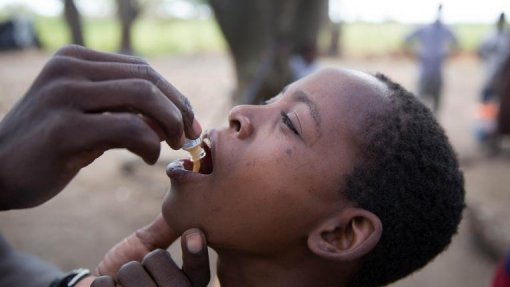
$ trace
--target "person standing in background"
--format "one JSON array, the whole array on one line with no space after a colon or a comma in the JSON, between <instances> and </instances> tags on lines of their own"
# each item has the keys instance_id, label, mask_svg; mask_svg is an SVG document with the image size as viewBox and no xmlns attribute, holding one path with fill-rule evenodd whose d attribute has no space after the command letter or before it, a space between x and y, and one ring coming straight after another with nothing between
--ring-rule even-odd
<instances>
[{"instance_id":1,"label":"person standing in background","mask_svg":"<svg viewBox=\"0 0 510 287\"><path fill-rule=\"evenodd\" d=\"M478 55L485 65L485 72L479 100L475 115L476 121L475 138L477 142L486 146L492 156L499 151L499 139L501 135L508 134L508 99L505 99L505 83L506 73L505 62L508 58L510 54L510 35L506 29L505 13L501 13L495 26L496 29L487 36L478 48Z\"/></svg>"},{"instance_id":2,"label":"person standing in background","mask_svg":"<svg viewBox=\"0 0 510 287\"><path fill-rule=\"evenodd\" d=\"M478 52L479 57L484 61L485 67L485 77L480 100L483 103L499 98L497 94L498 93L497 88L501 79L502 73L502 69L506 60L510 53L510 35L505 26L506 22L504 13L501 13L496 24L496 30L489 34L479 47Z\"/></svg>"},{"instance_id":3,"label":"person standing in background","mask_svg":"<svg viewBox=\"0 0 510 287\"><path fill-rule=\"evenodd\" d=\"M420 65L419 72L418 95L421 100L430 100L432 103L432 109L436 114L439 109L441 101L441 95L443 84L443 79L442 70L445 59L453 52L457 49L458 43L456 37L449 27L444 24L441 19L442 9L442 5L438 5L436 20L432 23L416 29L405 38L406 47L411 48Z\"/></svg>"}]
</instances>

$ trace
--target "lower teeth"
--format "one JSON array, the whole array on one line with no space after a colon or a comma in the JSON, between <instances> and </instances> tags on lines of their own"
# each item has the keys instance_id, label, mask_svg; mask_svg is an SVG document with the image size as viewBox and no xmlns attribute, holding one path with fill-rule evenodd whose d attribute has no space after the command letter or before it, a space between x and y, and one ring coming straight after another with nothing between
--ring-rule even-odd
<instances>
[{"instance_id":1,"label":"lower teeth","mask_svg":"<svg viewBox=\"0 0 510 287\"><path fill-rule=\"evenodd\" d=\"M172 162L167 165L167 169L184 169L184 166L182 161L180 160L176 160Z\"/></svg>"}]
</instances>

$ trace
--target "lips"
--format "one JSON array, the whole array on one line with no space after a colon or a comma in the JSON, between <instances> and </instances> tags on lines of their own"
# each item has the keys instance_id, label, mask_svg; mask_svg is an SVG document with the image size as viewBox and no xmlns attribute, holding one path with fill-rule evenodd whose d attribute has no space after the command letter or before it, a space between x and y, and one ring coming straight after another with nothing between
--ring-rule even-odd
<instances>
[{"instance_id":1,"label":"lips","mask_svg":"<svg viewBox=\"0 0 510 287\"><path fill-rule=\"evenodd\" d=\"M208 176L213 173L214 166L213 162L214 158L214 142L211 135L211 131L207 131L203 137L201 146L204 150L207 155L200 160L201 165L200 169L198 173L192 171L193 167L193 162L188 159L179 159L172 162L167 166L166 171L168 176L174 181L182 182L190 180L196 180L202 177Z\"/></svg>"}]
</instances>

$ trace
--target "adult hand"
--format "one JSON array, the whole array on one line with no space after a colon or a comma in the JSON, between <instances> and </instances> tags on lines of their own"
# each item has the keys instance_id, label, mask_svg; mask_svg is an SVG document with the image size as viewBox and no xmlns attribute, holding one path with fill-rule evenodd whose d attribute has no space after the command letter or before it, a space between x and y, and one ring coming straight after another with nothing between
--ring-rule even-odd
<instances>
[{"instance_id":1,"label":"adult hand","mask_svg":"<svg viewBox=\"0 0 510 287\"><path fill-rule=\"evenodd\" d=\"M153 222L146 226L139 229L124 239L109 250L93 273L93 275L98 276L107 275L115 278L116 274L123 265L131 261L141 261L150 252L157 249L167 249L180 235L171 229L165 221L162 215L160 213Z\"/></svg>"},{"instance_id":2,"label":"adult hand","mask_svg":"<svg viewBox=\"0 0 510 287\"><path fill-rule=\"evenodd\" d=\"M205 236L199 229L190 229L183 234L181 238L181 244L183 260L183 265L182 270L177 266L167 251L160 249L151 252L145 256L141 262L137 261L132 261L122 266L115 277L107 276L102 276L95 279L90 287L114 287L118 285L125 287L175 287L187 286L200 287L207 286L210 278L209 262Z\"/></svg>"},{"instance_id":3,"label":"adult hand","mask_svg":"<svg viewBox=\"0 0 510 287\"><path fill-rule=\"evenodd\" d=\"M96 52L79 46L68 46L61 49L49 60L24 97L13 107L0 124L0 156L2 163L0 170L0 210L31 207L42 203L54 196L68 184L81 168L89 164L106 150L114 148L125 148L140 156L149 164L155 163L159 156L160 140L165 140L175 150L182 146L184 135L189 138L197 138L201 131L199 123L195 120L188 100L143 60L136 57Z\"/></svg>"}]
</instances>

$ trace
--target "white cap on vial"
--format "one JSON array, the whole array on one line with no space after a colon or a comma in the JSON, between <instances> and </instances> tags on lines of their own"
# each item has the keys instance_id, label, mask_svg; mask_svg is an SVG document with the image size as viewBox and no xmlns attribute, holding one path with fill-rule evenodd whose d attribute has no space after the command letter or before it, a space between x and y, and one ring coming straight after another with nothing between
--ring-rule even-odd
<instances>
[{"instance_id":1,"label":"white cap on vial","mask_svg":"<svg viewBox=\"0 0 510 287\"><path fill-rule=\"evenodd\" d=\"M205 150L201 147L202 140L200 136L199 138L193 140L189 139L186 138L182 148L183 149L191 153L192 155L192 160L195 160L200 159L206 156ZM196 154L196 152L198 149L200 153Z\"/></svg>"}]
</instances>

